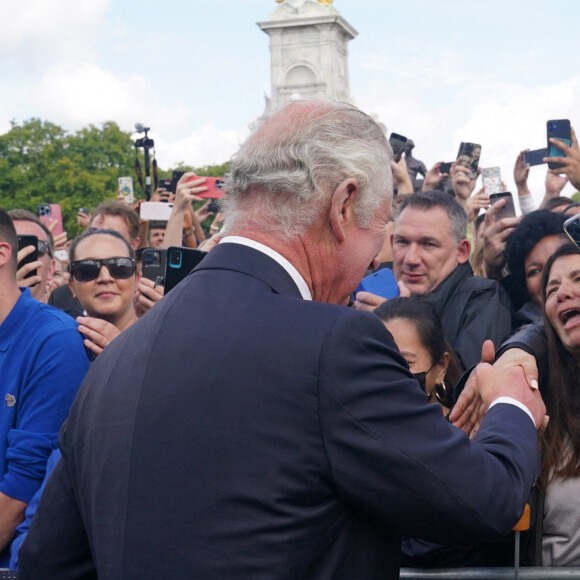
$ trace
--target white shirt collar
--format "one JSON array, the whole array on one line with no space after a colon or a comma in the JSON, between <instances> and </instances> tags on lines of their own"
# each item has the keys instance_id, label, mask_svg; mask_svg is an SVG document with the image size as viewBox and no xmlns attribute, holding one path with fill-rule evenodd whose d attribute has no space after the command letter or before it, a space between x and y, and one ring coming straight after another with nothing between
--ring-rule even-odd
<instances>
[{"instance_id":1,"label":"white shirt collar","mask_svg":"<svg viewBox=\"0 0 580 580\"><path fill-rule=\"evenodd\" d=\"M304 300L312 300L312 296L309 288L304 279L293 265L285 258L280 254L271 248L259 242L245 237L237 236L226 236L218 243L235 243L253 248L267 255L280 264L291 277L299 290L301 295Z\"/></svg>"}]
</instances>

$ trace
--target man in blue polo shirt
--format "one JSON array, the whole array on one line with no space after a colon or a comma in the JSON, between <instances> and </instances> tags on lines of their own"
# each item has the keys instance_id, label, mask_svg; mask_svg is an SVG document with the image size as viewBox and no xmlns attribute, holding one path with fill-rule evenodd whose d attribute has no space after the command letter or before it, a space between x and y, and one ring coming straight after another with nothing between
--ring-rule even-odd
<instances>
[{"instance_id":1,"label":"man in blue polo shirt","mask_svg":"<svg viewBox=\"0 0 580 580\"><path fill-rule=\"evenodd\" d=\"M65 314L33 298L27 288L19 289L16 279L18 243L16 231L8 214L0 209L0 567L6 566L10 555L9 546L14 536L16 526L23 520L26 506L41 484L45 474L47 458L56 446L58 431L67 414L89 364L75 321Z\"/></svg>"}]
</instances>

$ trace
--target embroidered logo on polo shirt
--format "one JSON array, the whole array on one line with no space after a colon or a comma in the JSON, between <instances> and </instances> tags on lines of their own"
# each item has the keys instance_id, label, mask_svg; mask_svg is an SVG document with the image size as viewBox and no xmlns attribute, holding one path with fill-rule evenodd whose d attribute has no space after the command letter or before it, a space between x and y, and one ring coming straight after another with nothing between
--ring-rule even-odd
<instances>
[{"instance_id":1,"label":"embroidered logo on polo shirt","mask_svg":"<svg viewBox=\"0 0 580 580\"><path fill-rule=\"evenodd\" d=\"M8 407L13 407L15 404L16 400L14 396L10 394L6 394L5 397L6 403Z\"/></svg>"}]
</instances>

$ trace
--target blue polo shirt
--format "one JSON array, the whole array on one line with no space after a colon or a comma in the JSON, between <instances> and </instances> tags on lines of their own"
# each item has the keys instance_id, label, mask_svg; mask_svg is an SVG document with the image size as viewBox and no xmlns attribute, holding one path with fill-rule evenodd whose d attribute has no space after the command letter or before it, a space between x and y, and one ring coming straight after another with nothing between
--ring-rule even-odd
<instances>
[{"instance_id":1,"label":"blue polo shirt","mask_svg":"<svg viewBox=\"0 0 580 580\"><path fill-rule=\"evenodd\" d=\"M82 339L74 319L57 309L39 302L31 296L28 289L21 289L21 295L13 309L0 326L0 493L28 503L43 481L48 457L57 444L57 435L89 366Z\"/></svg>"}]
</instances>

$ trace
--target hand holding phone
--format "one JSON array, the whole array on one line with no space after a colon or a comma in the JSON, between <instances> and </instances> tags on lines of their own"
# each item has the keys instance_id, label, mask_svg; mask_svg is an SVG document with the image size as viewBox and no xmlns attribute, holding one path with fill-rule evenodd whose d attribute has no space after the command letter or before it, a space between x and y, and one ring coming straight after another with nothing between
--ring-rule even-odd
<instances>
[{"instance_id":1,"label":"hand holding phone","mask_svg":"<svg viewBox=\"0 0 580 580\"><path fill-rule=\"evenodd\" d=\"M549 120L547 123L547 140L548 156L549 158L560 157L566 157L566 153L551 142L551 139L561 141L570 148L571 144L571 130L570 121L567 119L561 119L559 120ZM563 167L563 165L555 162L548 162L548 167L551 169L555 169Z\"/></svg>"},{"instance_id":2,"label":"hand holding phone","mask_svg":"<svg viewBox=\"0 0 580 580\"><path fill-rule=\"evenodd\" d=\"M394 133L393 132L389 138L389 142L393 151L393 155L395 163L399 162L405 149L406 145L408 139L404 136Z\"/></svg>"},{"instance_id":3,"label":"hand holding phone","mask_svg":"<svg viewBox=\"0 0 580 580\"><path fill-rule=\"evenodd\" d=\"M18 235L18 253L17 280L19 285L29 287L40 283L41 279L38 275L37 267L38 257L38 237L31 235Z\"/></svg>"}]
</instances>

